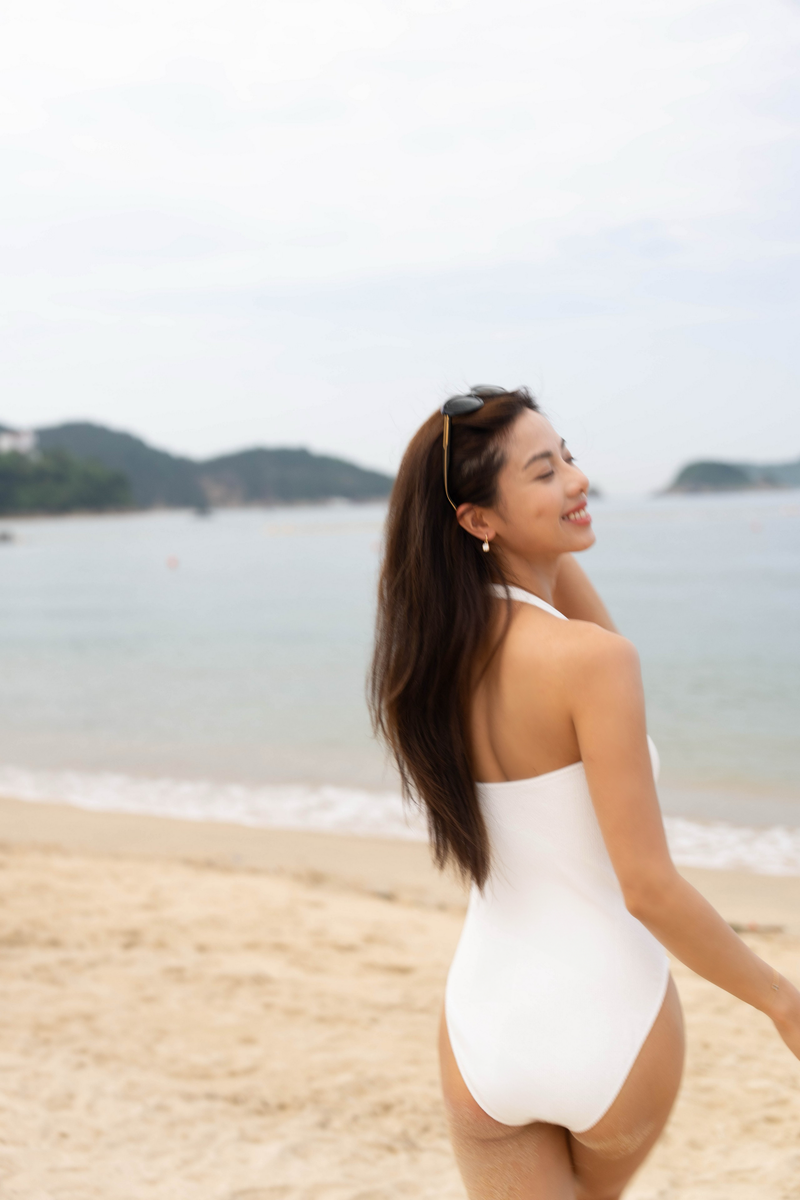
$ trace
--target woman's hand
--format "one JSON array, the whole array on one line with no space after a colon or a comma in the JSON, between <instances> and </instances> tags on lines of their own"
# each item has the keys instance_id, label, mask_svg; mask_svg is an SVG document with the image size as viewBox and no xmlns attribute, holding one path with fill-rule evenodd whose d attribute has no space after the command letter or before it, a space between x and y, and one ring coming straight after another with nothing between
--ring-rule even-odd
<instances>
[{"instance_id":1,"label":"woman's hand","mask_svg":"<svg viewBox=\"0 0 800 1200\"><path fill-rule=\"evenodd\" d=\"M769 1014L779 1034L796 1058L800 1059L800 993L796 987L783 977L779 977L779 987L776 992L773 1006Z\"/></svg>"}]
</instances>

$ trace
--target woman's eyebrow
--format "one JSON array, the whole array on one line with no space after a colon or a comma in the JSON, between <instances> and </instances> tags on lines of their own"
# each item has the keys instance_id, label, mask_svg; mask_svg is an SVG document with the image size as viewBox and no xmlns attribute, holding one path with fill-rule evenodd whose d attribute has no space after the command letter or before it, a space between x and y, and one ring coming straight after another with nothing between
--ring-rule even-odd
<instances>
[{"instance_id":1,"label":"woman's eyebrow","mask_svg":"<svg viewBox=\"0 0 800 1200\"><path fill-rule=\"evenodd\" d=\"M523 469L526 469L534 462L541 459L554 457L552 451L547 450L547 451L540 452L532 456L524 465ZM560 445L560 449L563 449L565 445L565 439L562 438Z\"/></svg>"}]
</instances>

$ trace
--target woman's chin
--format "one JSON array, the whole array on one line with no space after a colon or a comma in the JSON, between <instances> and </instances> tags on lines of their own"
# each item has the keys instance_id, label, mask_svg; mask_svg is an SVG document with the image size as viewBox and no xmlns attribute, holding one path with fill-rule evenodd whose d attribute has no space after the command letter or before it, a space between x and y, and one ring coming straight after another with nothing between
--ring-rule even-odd
<instances>
[{"instance_id":1,"label":"woman's chin","mask_svg":"<svg viewBox=\"0 0 800 1200\"><path fill-rule=\"evenodd\" d=\"M579 552L590 548L596 542L596 534L590 525L570 529L568 536L564 541L568 543L565 547L565 552Z\"/></svg>"}]
</instances>

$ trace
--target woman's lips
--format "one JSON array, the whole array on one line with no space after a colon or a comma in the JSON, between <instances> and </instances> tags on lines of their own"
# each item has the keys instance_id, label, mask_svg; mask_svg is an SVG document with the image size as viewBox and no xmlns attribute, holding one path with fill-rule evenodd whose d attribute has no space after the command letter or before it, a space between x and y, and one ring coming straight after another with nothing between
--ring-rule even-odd
<instances>
[{"instance_id":1,"label":"woman's lips","mask_svg":"<svg viewBox=\"0 0 800 1200\"><path fill-rule=\"evenodd\" d=\"M572 511L563 515L561 519L568 521L573 524L580 525L590 525L592 519L585 505L580 508Z\"/></svg>"}]
</instances>

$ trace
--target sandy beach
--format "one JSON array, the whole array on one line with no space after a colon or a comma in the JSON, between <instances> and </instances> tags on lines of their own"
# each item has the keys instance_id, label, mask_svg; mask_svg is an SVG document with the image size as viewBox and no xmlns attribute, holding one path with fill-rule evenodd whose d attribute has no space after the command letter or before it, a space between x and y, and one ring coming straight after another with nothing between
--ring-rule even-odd
<instances>
[{"instance_id":1,"label":"sandy beach","mask_svg":"<svg viewBox=\"0 0 800 1200\"><path fill-rule=\"evenodd\" d=\"M445 973L461 926L464 898L456 883L433 873L421 844L270 831L97 813L0 800L0 863L3 1005L0 1032L0 1193L12 1200L381 1200L397 1197L464 1198L446 1136L438 1088L435 1035ZM632 1200L788 1200L800 1194L800 1070L766 1019L675 964L688 1025L688 1066L678 1105L662 1141L628 1193ZM730 921L780 927L743 936L786 974L800 978L800 878L686 871Z\"/></svg>"}]
</instances>

